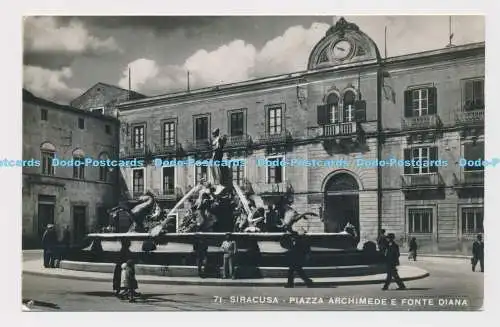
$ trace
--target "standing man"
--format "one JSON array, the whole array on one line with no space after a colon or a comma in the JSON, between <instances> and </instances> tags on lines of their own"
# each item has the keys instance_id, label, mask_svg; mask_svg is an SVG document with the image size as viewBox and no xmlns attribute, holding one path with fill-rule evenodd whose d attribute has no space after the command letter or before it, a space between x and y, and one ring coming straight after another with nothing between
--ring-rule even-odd
<instances>
[{"instance_id":1,"label":"standing man","mask_svg":"<svg viewBox=\"0 0 500 327\"><path fill-rule=\"evenodd\" d=\"M399 259L400 255L399 246L394 242L395 236L393 233L389 233L387 237L387 241L388 241L387 245L385 249L385 259L386 269L387 275L385 283L382 290L387 290L393 278L398 285L398 289L402 290L406 289L406 288L398 273L397 268L399 264Z\"/></svg>"},{"instance_id":2,"label":"standing man","mask_svg":"<svg viewBox=\"0 0 500 327\"><path fill-rule=\"evenodd\" d=\"M55 263L54 253L58 244L57 234L53 224L48 224L44 233L42 237L43 257L44 265L45 268L53 268Z\"/></svg>"},{"instance_id":3,"label":"standing man","mask_svg":"<svg viewBox=\"0 0 500 327\"><path fill-rule=\"evenodd\" d=\"M377 242L378 248L381 253L385 253L385 249L387 246L387 236L384 234L386 233L385 229L381 229L380 232L379 237L378 235Z\"/></svg>"},{"instance_id":4,"label":"standing man","mask_svg":"<svg viewBox=\"0 0 500 327\"><path fill-rule=\"evenodd\" d=\"M481 271L482 272L484 272L484 243L482 239L482 235L480 233L477 237L476 241L474 241L472 250L473 256L472 261L471 259L472 267L472 271L474 272L476 266L479 260Z\"/></svg>"},{"instance_id":5,"label":"standing man","mask_svg":"<svg viewBox=\"0 0 500 327\"><path fill-rule=\"evenodd\" d=\"M199 239L195 241L194 246L194 250L196 257L198 272L199 277L204 278L206 277L206 271L208 251L208 246L204 240L203 239Z\"/></svg>"},{"instance_id":6,"label":"standing man","mask_svg":"<svg viewBox=\"0 0 500 327\"><path fill-rule=\"evenodd\" d=\"M223 253L223 278L226 279L228 278L235 279L235 267L234 263L237 252L236 243L230 233L227 233L224 241L221 246Z\"/></svg>"},{"instance_id":7,"label":"standing man","mask_svg":"<svg viewBox=\"0 0 500 327\"><path fill-rule=\"evenodd\" d=\"M290 237L289 241L288 241L290 248L287 253L288 264L289 266L288 273L288 277L287 284L284 286L287 288L294 288L294 275L296 272L299 276L305 283L307 287L312 287L313 281L308 277L307 277L303 269L303 265L304 265L310 252L310 248L305 239L301 237L297 232L292 232L286 236Z\"/></svg>"}]
</instances>

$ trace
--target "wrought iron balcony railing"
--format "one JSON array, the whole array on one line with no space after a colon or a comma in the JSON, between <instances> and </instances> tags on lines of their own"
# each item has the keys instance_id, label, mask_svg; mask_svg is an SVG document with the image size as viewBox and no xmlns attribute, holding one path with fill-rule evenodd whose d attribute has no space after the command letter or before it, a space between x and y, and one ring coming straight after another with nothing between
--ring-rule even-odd
<instances>
[{"instance_id":1,"label":"wrought iron balcony railing","mask_svg":"<svg viewBox=\"0 0 500 327\"><path fill-rule=\"evenodd\" d=\"M156 155L174 155L180 152L182 148L181 144L177 143L175 143L171 145L161 145L155 144L153 154Z\"/></svg>"},{"instance_id":2,"label":"wrought iron balcony railing","mask_svg":"<svg viewBox=\"0 0 500 327\"><path fill-rule=\"evenodd\" d=\"M151 152L148 146L146 145L141 148L125 147L120 153L120 158L140 158L144 157L149 154L151 154Z\"/></svg>"},{"instance_id":3,"label":"wrought iron balcony railing","mask_svg":"<svg viewBox=\"0 0 500 327\"><path fill-rule=\"evenodd\" d=\"M263 144L281 144L286 143L292 140L292 136L290 132L287 130L285 130L278 133L272 133L268 132L264 134L259 135L258 142L256 143Z\"/></svg>"},{"instance_id":4,"label":"wrought iron balcony railing","mask_svg":"<svg viewBox=\"0 0 500 327\"><path fill-rule=\"evenodd\" d=\"M343 122L339 123L336 123L324 125L322 127L323 131L322 136L325 137L349 136L351 136L358 133L358 126L356 122Z\"/></svg>"},{"instance_id":5,"label":"wrought iron balcony railing","mask_svg":"<svg viewBox=\"0 0 500 327\"><path fill-rule=\"evenodd\" d=\"M250 145L251 145L252 141L251 137L247 134L243 134L243 135L232 136L228 136L227 139L226 147L246 147Z\"/></svg>"},{"instance_id":6,"label":"wrought iron balcony railing","mask_svg":"<svg viewBox=\"0 0 500 327\"><path fill-rule=\"evenodd\" d=\"M441 126L441 121L438 115L424 115L426 116L407 117L403 118L402 123L402 129L406 130L417 129L426 129L437 128Z\"/></svg>"},{"instance_id":7,"label":"wrought iron balcony railing","mask_svg":"<svg viewBox=\"0 0 500 327\"><path fill-rule=\"evenodd\" d=\"M465 188L470 187L484 187L484 170L476 170L466 171L462 170L457 176L457 174L453 174L455 187L461 187Z\"/></svg>"},{"instance_id":8,"label":"wrought iron balcony railing","mask_svg":"<svg viewBox=\"0 0 500 327\"><path fill-rule=\"evenodd\" d=\"M210 139L199 139L198 140L190 141L186 141L187 145L186 148L188 152L201 152L210 151L211 149Z\"/></svg>"},{"instance_id":9,"label":"wrought iron balcony railing","mask_svg":"<svg viewBox=\"0 0 500 327\"><path fill-rule=\"evenodd\" d=\"M182 192L180 188L176 187L177 188L171 188L165 189L160 192L159 191L158 200L176 200L182 197Z\"/></svg>"},{"instance_id":10,"label":"wrought iron balcony railing","mask_svg":"<svg viewBox=\"0 0 500 327\"><path fill-rule=\"evenodd\" d=\"M455 117L455 121L457 124L464 125L475 124L480 123L484 123L484 117L485 113L484 110L474 110L472 111L463 111L456 113Z\"/></svg>"},{"instance_id":11,"label":"wrought iron balcony railing","mask_svg":"<svg viewBox=\"0 0 500 327\"><path fill-rule=\"evenodd\" d=\"M269 195L278 194L293 193L293 188L289 182L283 182L279 183L256 183L253 185L254 191L259 194L264 195L268 194Z\"/></svg>"},{"instance_id":12,"label":"wrought iron balcony railing","mask_svg":"<svg viewBox=\"0 0 500 327\"><path fill-rule=\"evenodd\" d=\"M441 175L436 172L435 173L415 174L408 174L402 175L402 188L408 190L415 189L428 188L432 189L433 188L438 188L444 185Z\"/></svg>"}]
</instances>

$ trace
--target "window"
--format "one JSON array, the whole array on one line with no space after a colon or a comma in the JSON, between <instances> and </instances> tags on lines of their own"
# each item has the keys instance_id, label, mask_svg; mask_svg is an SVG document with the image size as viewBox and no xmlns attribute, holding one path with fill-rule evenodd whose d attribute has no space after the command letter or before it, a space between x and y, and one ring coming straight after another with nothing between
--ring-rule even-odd
<instances>
[{"instance_id":1,"label":"window","mask_svg":"<svg viewBox=\"0 0 500 327\"><path fill-rule=\"evenodd\" d=\"M464 81L463 90L463 107L465 111L476 110L484 110L484 79L476 79L474 80L468 80Z\"/></svg>"},{"instance_id":2,"label":"window","mask_svg":"<svg viewBox=\"0 0 500 327\"><path fill-rule=\"evenodd\" d=\"M195 117L195 140L208 140L209 138L209 118L208 116L204 116L202 117Z\"/></svg>"},{"instance_id":3,"label":"window","mask_svg":"<svg viewBox=\"0 0 500 327\"><path fill-rule=\"evenodd\" d=\"M176 142L176 127L175 122L165 122L163 125L163 146L165 147L170 146L174 146Z\"/></svg>"},{"instance_id":4,"label":"window","mask_svg":"<svg viewBox=\"0 0 500 327\"><path fill-rule=\"evenodd\" d=\"M55 147L50 143L47 142L42 144L41 148L41 152L42 164L41 166L43 175L53 176L55 171L52 162L55 157Z\"/></svg>"},{"instance_id":5,"label":"window","mask_svg":"<svg viewBox=\"0 0 500 327\"><path fill-rule=\"evenodd\" d=\"M411 165L404 167L405 174L426 174L433 173L437 172L437 165L430 165L430 161L437 160L437 147L414 147L416 148L405 149L404 152L405 161L411 161Z\"/></svg>"},{"instance_id":6,"label":"window","mask_svg":"<svg viewBox=\"0 0 500 327\"><path fill-rule=\"evenodd\" d=\"M208 167L206 166L195 166L195 183L196 185L199 184L202 179L207 180L208 176Z\"/></svg>"},{"instance_id":7,"label":"window","mask_svg":"<svg viewBox=\"0 0 500 327\"><path fill-rule=\"evenodd\" d=\"M73 152L74 167L73 165L73 178L80 179L84 179L85 177L85 172L84 159L85 155L83 151L80 149L78 149Z\"/></svg>"},{"instance_id":8,"label":"window","mask_svg":"<svg viewBox=\"0 0 500 327\"><path fill-rule=\"evenodd\" d=\"M45 175L53 176L54 174L54 168L52 164L52 160L55 158L55 153L51 151L43 151L42 149L42 174Z\"/></svg>"},{"instance_id":9,"label":"window","mask_svg":"<svg viewBox=\"0 0 500 327\"><path fill-rule=\"evenodd\" d=\"M328 123L336 123L340 121L340 111L339 98L337 94L333 93L328 96L327 101L328 110L327 113L327 119Z\"/></svg>"},{"instance_id":10,"label":"window","mask_svg":"<svg viewBox=\"0 0 500 327\"><path fill-rule=\"evenodd\" d=\"M105 182L109 181L108 180L108 176L110 171L110 168L106 166L99 166L99 180ZM109 155L106 153L101 153L99 156L99 160L105 160L109 159Z\"/></svg>"},{"instance_id":11,"label":"window","mask_svg":"<svg viewBox=\"0 0 500 327\"><path fill-rule=\"evenodd\" d=\"M282 183L284 179L284 169L285 168L280 165L279 165L275 167L267 167L267 183L269 184ZM284 160L284 157L280 156L278 157L271 157L267 158L268 160L277 161L275 160L280 161Z\"/></svg>"},{"instance_id":12,"label":"window","mask_svg":"<svg viewBox=\"0 0 500 327\"><path fill-rule=\"evenodd\" d=\"M355 96L354 92L350 91L346 91L344 95L343 104L344 111L343 112L343 121L346 122L353 122L355 119Z\"/></svg>"},{"instance_id":13,"label":"window","mask_svg":"<svg viewBox=\"0 0 500 327\"><path fill-rule=\"evenodd\" d=\"M484 144L483 142L479 142L477 143L465 143L464 146L464 157L467 161L471 161L484 160ZM473 165L469 166L465 166L464 169L466 171L482 171L484 168L481 166L476 166Z\"/></svg>"},{"instance_id":14,"label":"window","mask_svg":"<svg viewBox=\"0 0 500 327\"><path fill-rule=\"evenodd\" d=\"M109 135L111 134L111 126L107 124L105 126L105 133Z\"/></svg>"},{"instance_id":15,"label":"window","mask_svg":"<svg viewBox=\"0 0 500 327\"><path fill-rule=\"evenodd\" d=\"M175 168L173 167L163 167L162 171L163 181L163 185L162 183L163 189L163 194L165 195L170 194L174 194L175 188Z\"/></svg>"},{"instance_id":16,"label":"window","mask_svg":"<svg viewBox=\"0 0 500 327\"><path fill-rule=\"evenodd\" d=\"M418 117L436 114L437 100L437 91L435 87L423 87L421 88L415 88L405 91L404 95L405 101L405 117Z\"/></svg>"},{"instance_id":17,"label":"window","mask_svg":"<svg viewBox=\"0 0 500 327\"><path fill-rule=\"evenodd\" d=\"M238 164L233 164L232 166L231 164L232 176L232 181L238 183L236 184L242 186L245 176L244 175L245 170L245 166Z\"/></svg>"},{"instance_id":18,"label":"window","mask_svg":"<svg viewBox=\"0 0 500 327\"><path fill-rule=\"evenodd\" d=\"M85 127L85 122L83 118L78 118L78 128L80 129L84 129Z\"/></svg>"},{"instance_id":19,"label":"window","mask_svg":"<svg viewBox=\"0 0 500 327\"><path fill-rule=\"evenodd\" d=\"M235 112L230 112L230 136L240 136L244 135L245 131L244 127L245 123L244 116L244 112L242 111L233 111Z\"/></svg>"},{"instance_id":20,"label":"window","mask_svg":"<svg viewBox=\"0 0 500 327\"><path fill-rule=\"evenodd\" d=\"M133 149L144 149L145 145L145 127L144 125L141 125L133 127L132 142Z\"/></svg>"},{"instance_id":21,"label":"window","mask_svg":"<svg viewBox=\"0 0 500 327\"><path fill-rule=\"evenodd\" d=\"M132 170L133 182L132 188L134 197L141 195L145 194L144 193L145 182L144 169L140 168L142 169L134 169Z\"/></svg>"},{"instance_id":22,"label":"window","mask_svg":"<svg viewBox=\"0 0 500 327\"><path fill-rule=\"evenodd\" d=\"M48 110L46 109L41 109L41 120L43 121L47 121L48 119Z\"/></svg>"},{"instance_id":23,"label":"window","mask_svg":"<svg viewBox=\"0 0 500 327\"><path fill-rule=\"evenodd\" d=\"M270 135L279 134L282 132L282 110L281 106L274 106L268 108L267 117L268 127L267 125L267 130Z\"/></svg>"},{"instance_id":24,"label":"window","mask_svg":"<svg viewBox=\"0 0 500 327\"><path fill-rule=\"evenodd\" d=\"M483 227L483 219L484 215L482 207L467 207L461 209L462 225L462 234L476 234L484 232Z\"/></svg>"},{"instance_id":25,"label":"window","mask_svg":"<svg viewBox=\"0 0 500 327\"><path fill-rule=\"evenodd\" d=\"M433 229L433 208L410 208L408 211L408 222L409 230L408 230L410 234L419 233L425 234L432 233Z\"/></svg>"}]
</instances>

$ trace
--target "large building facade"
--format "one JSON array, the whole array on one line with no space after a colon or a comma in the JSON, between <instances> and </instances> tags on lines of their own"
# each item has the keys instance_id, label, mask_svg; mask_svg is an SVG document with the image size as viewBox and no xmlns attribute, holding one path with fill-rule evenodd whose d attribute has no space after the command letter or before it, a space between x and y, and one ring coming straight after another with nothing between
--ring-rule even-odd
<instances>
[{"instance_id":1,"label":"large building facade","mask_svg":"<svg viewBox=\"0 0 500 327\"><path fill-rule=\"evenodd\" d=\"M63 106L37 97L23 89L23 160L39 160L39 165L23 167L22 179L23 177L22 196L23 202L22 223L23 247L38 246L46 224L55 224L59 234L66 225L70 228L72 242L77 243L88 233L108 224L108 217L106 211L118 202L115 198L118 172L105 167L65 167L51 161L55 158L67 160L89 158L105 160L118 157L118 141L119 125L117 119L67 106Z\"/></svg>"},{"instance_id":2,"label":"large building facade","mask_svg":"<svg viewBox=\"0 0 500 327\"><path fill-rule=\"evenodd\" d=\"M484 158L484 88L485 50L484 43L471 44L383 59L373 40L355 25L340 19L311 51L307 71L190 91L129 101L117 105L120 115L120 158L144 158L148 163L154 158L209 158L211 130L219 128L222 134L228 135L227 154L229 158L246 159L246 167L232 167L233 180L239 183L250 182L254 191L268 203L285 190L293 190L295 208L300 211L316 211L320 217L308 223L310 232L339 232L348 221L357 226L362 239L375 239L381 228L394 233L405 243L411 237L416 237L423 251L468 252L472 236L483 231L484 170L480 167L463 167L463 158L474 160ZM158 194L167 209L202 178L210 174L210 170L204 166L158 167L151 164L142 167L121 169L124 196L132 197L149 189ZM338 160L340 166L320 167L289 166L283 167L257 166L257 160L272 159ZM408 161L435 161L430 166L380 163L391 158Z\"/></svg>"}]
</instances>

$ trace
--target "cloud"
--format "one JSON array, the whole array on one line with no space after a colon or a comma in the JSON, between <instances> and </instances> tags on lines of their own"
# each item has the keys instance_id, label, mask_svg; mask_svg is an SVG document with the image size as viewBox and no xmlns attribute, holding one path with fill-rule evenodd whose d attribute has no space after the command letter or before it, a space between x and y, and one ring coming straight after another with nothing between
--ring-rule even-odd
<instances>
[{"instance_id":1,"label":"cloud","mask_svg":"<svg viewBox=\"0 0 500 327\"><path fill-rule=\"evenodd\" d=\"M306 69L309 52L324 35L329 26L325 24L315 23L309 28L298 26L291 27L282 35L269 41L259 50L253 45L241 40L235 40L212 51L199 50L186 59L182 65L160 67L154 60L143 58L128 63L132 70L132 89L149 94L158 94L185 89L187 85L187 72L190 71L190 84L192 88L243 81L248 79L302 70ZM120 87L128 87L128 69L125 69L119 82Z\"/></svg>"},{"instance_id":2,"label":"cloud","mask_svg":"<svg viewBox=\"0 0 500 327\"><path fill-rule=\"evenodd\" d=\"M24 56L25 64L53 68L60 68L69 65L76 56L97 56L110 53L123 52L120 48L113 37L109 37L104 39L91 35L83 23L75 20L70 20L67 24L63 24L55 17L26 17L24 23Z\"/></svg>"},{"instance_id":3,"label":"cloud","mask_svg":"<svg viewBox=\"0 0 500 327\"><path fill-rule=\"evenodd\" d=\"M23 75L23 85L27 90L31 91L34 95L60 103L67 103L83 93L83 90L69 87L66 81L74 77L71 68L67 67L57 70L52 70L35 66L24 66Z\"/></svg>"}]
</instances>

